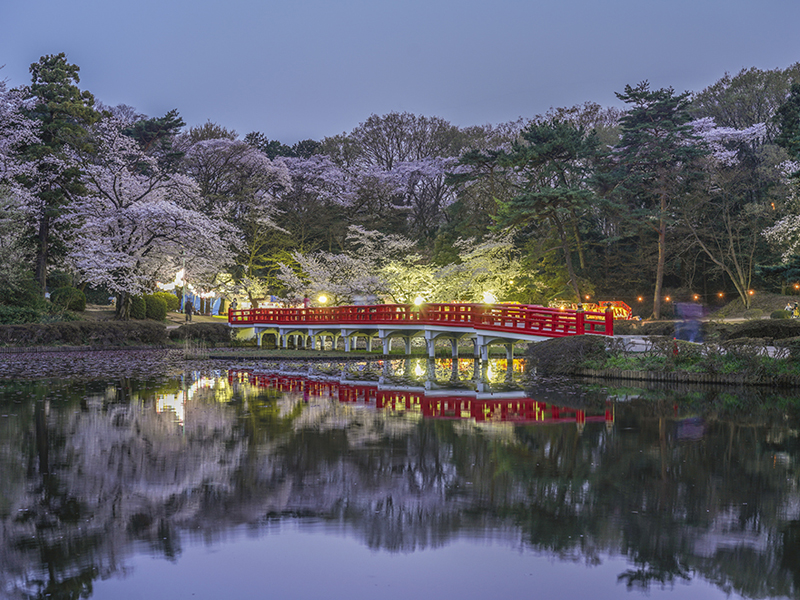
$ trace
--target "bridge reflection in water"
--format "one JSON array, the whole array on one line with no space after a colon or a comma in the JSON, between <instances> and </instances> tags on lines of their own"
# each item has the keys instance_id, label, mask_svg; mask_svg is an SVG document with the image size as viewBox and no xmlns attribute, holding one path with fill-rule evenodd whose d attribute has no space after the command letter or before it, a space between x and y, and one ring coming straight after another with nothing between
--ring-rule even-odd
<instances>
[{"instance_id":1,"label":"bridge reflection in water","mask_svg":"<svg viewBox=\"0 0 800 600\"><path fill-rule=\"evenodd\" d=\"M603 409L586 409L549 404L526 396L522 391L505 391L481 392L459 387L435 389L369 381L355 381L332 377L308 376L300 373L268 372L243 369L229 371L228 378L231 385L246 384L283 393L301 395L304 402L327 401L370 407L382 412L410 415L416 414L427 419L471 420L480 423L537 424L543 425L573 423L582 431L586 423L600 422L612 427L614 420L613 406L609 401Z\"/></svg>"}]
</instances>

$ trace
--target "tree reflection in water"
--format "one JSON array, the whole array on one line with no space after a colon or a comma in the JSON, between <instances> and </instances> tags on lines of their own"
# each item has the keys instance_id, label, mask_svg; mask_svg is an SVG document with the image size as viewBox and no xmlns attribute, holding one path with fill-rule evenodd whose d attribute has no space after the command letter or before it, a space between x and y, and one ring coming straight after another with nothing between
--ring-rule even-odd
<instances>
[{"instance_id":1,"label":"tree reflection in water","mask_svg":"<svg viewBox=\"0 0 800 600\"><path fill-rule=\"evenodd\" d=\"M573 381L532 384L523 392L512 385L489 386L480 367L449 362L424 366L435 377L415 381L415 364L328 366L313 371L186 373L182 379L163 381L8 382L0 384L0 583L7 597L90 597L95 580L125 573L127 560L141 551L179 561L190 530L213 540L232 527L288 518L333 520L377 552L406 552L444 547L463 532L508 540L557 559L596 565L613 556L626 556L630 568L618 574L621 583L635 589L700 579L749 597L795 597L800 589L800 498L798 491L798 399L739 395L723 390L595 388ZM507 380L505 364L497 368L499 382Z\"/></svg>"}]
</instances>

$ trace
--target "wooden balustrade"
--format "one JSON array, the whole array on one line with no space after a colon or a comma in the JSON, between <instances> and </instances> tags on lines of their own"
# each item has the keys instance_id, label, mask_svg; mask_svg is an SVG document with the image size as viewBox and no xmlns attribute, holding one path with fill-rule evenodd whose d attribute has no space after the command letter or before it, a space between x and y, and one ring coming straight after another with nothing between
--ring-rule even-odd
<instances>
[{"instance_id":1,"label":"wooden balustrade","mask_svg":"<svg viewBox=\"0 0 800 600\"><path fill-rule=\"evenodd\" d=\"M229 324L236 326L249 325L266 325L285 326L294 324L306 326L342 325L383 326L410 324L425 326L467 327L482 331L492 331L552 337L560 337L590 333L613 335L613 313L609 310L601 312L551 308L532 305L506 304L457 304L433 303L420 306L397 304L303 308L260 308L229 311Z\"/></svg>"}]
</instances>

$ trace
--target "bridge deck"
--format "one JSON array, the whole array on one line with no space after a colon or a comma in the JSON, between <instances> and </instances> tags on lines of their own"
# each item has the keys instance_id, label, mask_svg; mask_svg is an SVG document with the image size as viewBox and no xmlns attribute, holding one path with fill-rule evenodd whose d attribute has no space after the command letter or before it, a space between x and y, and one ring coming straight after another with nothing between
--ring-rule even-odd
<instances>
[{"instance_id":1,"label":"bridge deck","mask_svg":"<svg viewBox=\"0 0 800 600\"><path fill-rule=\"evenodd\" d=\"M597 312L548 308L534 305L478 304L429 304L419 307L411 305L386 304L363 306L344 306L317 308L263 308L229 311L229 324L233 327L270 326L284 328L288 327L308 329L334 328L345 329L385 329L395 327L419 326L422 330L430 328L445 327L486 334L495 333L503 337L524 339L532 337L560 337L587 334L613 335L613 315L611 311Z\"/></svg>"}]
</instances>

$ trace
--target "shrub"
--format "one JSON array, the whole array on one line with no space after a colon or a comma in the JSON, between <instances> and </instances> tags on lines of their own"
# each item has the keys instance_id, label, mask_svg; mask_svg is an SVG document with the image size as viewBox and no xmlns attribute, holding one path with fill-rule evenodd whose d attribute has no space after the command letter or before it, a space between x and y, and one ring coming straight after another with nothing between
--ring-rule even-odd
<instances>
[{"instance_id":1,"label":"shrub","mask_svg":"<svg viewBox=\"0 0 800 600\"><path fill-rule=\"evenodd\" d=\"M800 336L800 320L786 319L761 319L739 323L730 327L730 329L724 332L723 339L752 338L764 338L773 340L790 338Z\"/></svg>"},{"instance_id":2,"label":"shrub","mask_svg":"<svg viewBox=\"0 0 800 600\"><path fill-rule=\"evenodd\" d=\"M552 375L573 373L575 369L585 367L589 363L604 364L608 355L606 348L607 341L603 336L585 335L553 339L529 345L526 354L541 375Z\"/></svg>"},{"instance_id":3,"label":"shrub","mask_svg":"<svg viewBox=\"0 0 800 600\"><path fill-rule=\"evenodd\" d=\"M753 308L745 311L743 315L745 319L749 319L753 320L757 319L761 319L763 315L763 311L761 309Z\"/></svg>"},{"instance_id":4,"label":"shrub","mask_svg":"<svg viewBox=\"0 0 800 600\"><path fill-rule=\"evenodd\" d=\"M85 310L86 304L86 297L82 291L72 287L59 287L51 292L50 297L51 304L63 309L81 312Z\"/></svg>"},{"instance_id":5,"label":"shrub","mask_svg":"<svg viewBox=\"0 0 800 600\"><path fill-rule=\"evenodd\" d=\"M775 342L775 346L785 350L789 355L791 359L796 360L800 357L800 337L795 337L791 338L788 338Z\"/></svg>"},{"instance_id":6,"label":"shrub","mask_svg":"<svg viewBox=\"0 0 800 600\"><path fill-rule=\"evenodd\" d=\"M227 345L231 343L233 329L222 323L193 323L195 324L182 325L176 329L170 330L169 335L170 339L177 341L187 340L188 339L202 341L214 345L218 344Z\"/></svg>"},{"instance_id":7,"label":"shrub","mask_svg":"<svg viewBox=\"0 0 800 600\"><path fill-rule=\"evenodd\" d=\"M172 293L162 291L160 292L156 292L152 294L153 297L162 298L166 303L167 311L178 311L180 307L180 298Z\"/></svg>"},{"instance_id":8,"label":"shrub","mask_svg":"<svg viewBox=\"0 0 800 600\"><path fill-rule=\"evenodd\" d=\"M34 323L39 322L42 316L42 312L34 308L28 307L21 307L0 305L0 325L11 324Z\"/></svg>"},{"instance_id":9,"label":"shrub","mask_svg":"<svg viewBox=\"0 0 800 600\"><path fill-rule=\"evenodd\" d=\"M614 331L615 335L628 335L651 336L656 335L673 336L675 332L675 323L671 321L652 321L614 320Z\"/></svg>"},{"instance_id":10,"label":"shrub","mask_svg":"<svg viewBox=\"0 0 800 600\"><path fill-rule=\"evenodd\" d=\"M132 297L132 302L130 312L130 318L135 319L142 320L147 318L146 309L146 302L144 298L139 296Z\"/></svg>"},{"instance_id":11,"label":"shrub","mask_svg":"<svg viewBox=\"0 0 800 600\"><path fill-rule=\"evenodd\" d=\"M770 315L770 319L787 319L791 318L791 313L786 310L781 309L773 311Z\"/></svg>"},{"instance_id":12,"label":"shrub","mask_svg":"<svg viewBox=\"0 0 800 600\"><path fill-rule=\"evenodd\" d=\"M28 273L24 279L16 285L12 286L7 285L5 281L0 281L0 303L10 306L29 308L43 311L47 309L47 304L42 295L42 291L38 282L34 280L32 274Z\"/></svg>"},{"instance_id":13,"label":"shrub","mask_svg":"<svg viewBox=\"0 0 800 600\"><path fill-rule=\"evenodd\" d=\"M167 313L167 303L163 298L153 295L146 295L144 298L145 302L146 314L147 319L151 319L157 321L164 321Z\"/></svg>"}]
</instances>

